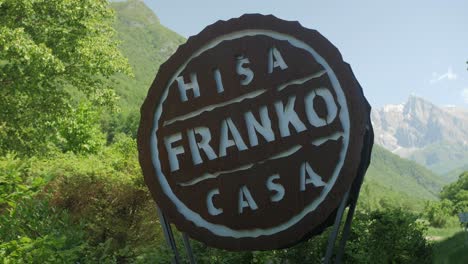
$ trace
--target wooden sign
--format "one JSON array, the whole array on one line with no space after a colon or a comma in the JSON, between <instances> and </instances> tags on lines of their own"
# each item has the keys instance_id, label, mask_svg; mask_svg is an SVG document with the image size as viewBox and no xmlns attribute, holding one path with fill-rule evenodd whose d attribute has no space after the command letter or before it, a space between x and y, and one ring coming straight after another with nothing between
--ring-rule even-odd
<instances>
[{"instance_id":1,"label":"wooden sign","mask_svg":"<svg viewBox=\"0 0 468 264\"><path fill-rule=\"evenodd\" d=\"M284 21L274 17L254 14L227 21L220 21L208 27L179 47L175 54L161 66L141 110L142 117L138 136L139 156L146 183L158 205L178 229L211 246L234 250L264 250L290 246L318 230L336 209L355 178L361 158L364 134L369 120L370 108L348 64L344 62L338 50L326 39L316 31L303 28L299 23Z\"/></svg>"}]
</instances>

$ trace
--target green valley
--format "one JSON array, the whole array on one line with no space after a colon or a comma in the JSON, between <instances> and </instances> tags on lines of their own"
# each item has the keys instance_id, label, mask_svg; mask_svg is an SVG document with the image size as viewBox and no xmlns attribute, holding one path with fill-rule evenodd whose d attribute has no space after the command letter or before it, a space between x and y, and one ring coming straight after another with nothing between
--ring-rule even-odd
<instances>
[{"instance_id":1,"label":"green valley","mask_svg":"<svg viewBox=\"0 0 468 264\"><path fill-rule=\"evenodd\" d=\"M378 145L374 145L371 162L362 189L363 203L369 203L371 208L379 207L378 203L392 203L415 210L421 210L426 200L437 200L441 188L444 184L443 178L420 165L412 161L401 158Z\"/></svg>"}]
</instances>

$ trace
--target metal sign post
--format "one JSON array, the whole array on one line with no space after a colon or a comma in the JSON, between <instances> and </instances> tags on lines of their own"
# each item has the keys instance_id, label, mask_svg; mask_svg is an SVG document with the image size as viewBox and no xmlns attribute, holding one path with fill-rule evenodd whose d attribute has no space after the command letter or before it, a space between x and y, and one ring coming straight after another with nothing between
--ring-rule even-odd
<instances>
[{"instance_id":1,"label":"metal sign post","mask_svg":"<svg viewBox=\"0 0 468 264\"><path fill-rule=\"evenodd\" d=\"M358 200L361 187L362 186L366 170L370 163L372 147L372 143L374 139L372 125L369 121L365 138L365 143L362 153L361 152L362 159L356 179L350 189L346 194L341 203L335 221L332 233L330 234L326 254L324 260L324 264L330 263L333 253L334 247L342 217L347 203L349 202L349 208L344 227L342 232L342 236L336 256L335 261L336 264L341 263L345 248L346 243L351 229L351 225Z\"/></svg>"},{"instance_id":2,"label":"metal sign post","mask_svg":"<svg viewBox=\"0 0 468 264\"><path fill-rule=\"evenodd\" d=\"M340 205L335 221L332 232L329 237L326 255L324 259L324 264L329 264L331 260L333 253L334 246L338 235L342 217L346 208L346 203L348 202L349 192L347 192ZM157 209L161 224L166 241L173 254L173 258L172 262L175 264L181 263L180 255L175 241L173 232L167 219L158 207ZM351 202L349 209L341 241L340 240L340 245L335 262L336 263L341 263L341 258L343 254L345 244L347 240L347 235L350 229L351 221L356 203ZM191 247L190 243L190 239L186 233L182 233L183 242L190 264L196 264L196 260Z\"/></svg>"},{"instance_id":3,"label":"metal sign post","mask_svg":"<svg viewBox=\"0 0 468 264\"><path fill-rule=\"evenodd\" d=\"M161 225L167 245L171 250L173 254L173 264L177 264L181 263L181 259L177 247L173 232L169 222L167 218L160 209L158 206L157 210ZM196 262L190 242L188 235L184 232L182 235L184 246L188 256L190 264L196 264Z\"/></svg>"},{"instance_id":4,"label":"metal sign post","mask_svg":"<svg viewBox=\"0 0 468 264\"><path fill-rule=\"evenodd\" d=\"M180 263L180 256L178 252L173 233L169 222L166 217L160 209L161 208L157 207L157 211L159 218L163 231L166 242L169 248L170 248L174 255L173 263L177 264Z\"/></svg>"},{"instance_id":5,"label":"metal sign post","mask_svg":"<svg viewBox=\"0 0 468 264\"><path fill-rule=\"evenodd\" d=\"M195 256L194 256L192 248L190 243L190 239L188 235L185 233L182 234L185 249L187 253L189 260L190 264L196 264Z\"/></svg>"},{"instance_id":6,"label":"metal sign post","mask_svg":"<svg viewBox=\"0 0 468 264\"><path fill-rule=\"evenodd\" d=\"M348 199L349 195L349 191L348 190L343 198L343 199L337 212L332 232L331 233L328 240L328 244L326 254L324 260L324 264L326 264L330 263L333 253L335 242L336 241L341 223L342 217L344 213Z\"/></svg>"}]
</instances>

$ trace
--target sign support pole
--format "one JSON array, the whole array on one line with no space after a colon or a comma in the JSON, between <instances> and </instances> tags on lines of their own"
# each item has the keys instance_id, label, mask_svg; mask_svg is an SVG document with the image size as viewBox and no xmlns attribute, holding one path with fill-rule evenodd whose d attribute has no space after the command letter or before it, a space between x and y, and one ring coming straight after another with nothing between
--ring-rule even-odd
<instances>
[{"instance_id":1,"label":"sign support pole","mask_svg":"<svg viewBox=\"0 0 468 264\"><path fill-rule=\"evenodd\" d=\"M161 225L163 229L164 236L167 243L167 244L173 253L174 254L174 258L172 262L175 264L177 264L181 263L181 260L174 237L172 229L170 225L170 223L167 218L162 212L158 206L156 206ZM196 262L190 242L188 235L186 233L182 233L182 235L184 246L188 256L190 264L196 264Z\"/></svg>"},{"instance_id":2,"label":"sign support pole","mask_svg":"<svg viewBox=\"0 0 468 264\"><path fill-rule=\"evenodd\" d=\"M172 251L174 255L174 258L172 262L176 264L182 263L180 261L180 256L177 249L173 234L172 229L168 220L158 206L157 205L157 210L160 222L163 229L164 236L167 243L167 244Z\"/></svg>"},{"instance_id":3,"label":"sign support pole","mask_svg":"<svg viewBox=\"0 0 468 264\"><path fill-rule=\"evenodd\" d=\"M348 199L349 193L349 189L345 194L336 215L334 224L332 232L329 236L327 249L326 253L323 264L329 264L332 256L335 243L338 234L341 221Z\"/></svg>"},{"instance_id":4,"label":"sign support pole","mask_svg":"<svg viewBox=\"0 0 468 264\"><path fill-rule=\"evenodd\" d=\"M342 235L342 237L335 262L336 263L341 263L344 252L345 247L350 231L353 218L357 204L360 192L361 186L362 186L366 170L370 162L371 150L371 144L373 141L374 134L370 124L367 128L367 133L366 131L364 146L368 146L363 149L362 154L362 161L359 167L357 178L351 188L351 190L354 196L350 197L350 202L349 209L346 220Z\"/></svg>"},{"instance_id":5,"label":"sign support pole","mask_svg":"<svg viewBox=\"0 0 468 264\"><path fill-rule=\"evenodd\" d=\"M183 240L183 241L185 248L186 251L190 262L190 264L196 264L196 261L193 252L190 242L189 236L185 233L182 234Z\"/></svg>"},{"instance_id":6,"label":"sign support pole","mask_svg":"<svg viewBox=\"0 0 468 264\"><path fill-rule=\"evenodd\" d=\"M353 219L354 214L357 203L357 196L356 199L351 199L350 204L349 210L347 215L345 224L344 228L342 232L342 236L338 250L336 258L335 263L341 263L341 262L345 247L349 234L351 228L351 224Z\"/></svg>"},{"instance_id":7,"label":"sign support pole","mask_svg":"<svg viewBox=\"0 0 468 264\"><path fill-rule=\"evenodd\" d=\"M371 149L371 145L374 136L371 123L369 123L365 136L364 148L361 154L362 160L358 170L358 174L354 182L349 191L345 194L338 210L336 216L333 230L329 237L326 254L324 260L324 264L329 264L332 256L335 243L338 233L344 211L348 202L349 202L349 208L344 227L342 232L342 236L336 257L335 262L337 264L341 263L345 247L349 234L360 191L364 178L366 169L370 163ZM350 191L353 195L349 197Z\"/></svg>"}]
</instances>

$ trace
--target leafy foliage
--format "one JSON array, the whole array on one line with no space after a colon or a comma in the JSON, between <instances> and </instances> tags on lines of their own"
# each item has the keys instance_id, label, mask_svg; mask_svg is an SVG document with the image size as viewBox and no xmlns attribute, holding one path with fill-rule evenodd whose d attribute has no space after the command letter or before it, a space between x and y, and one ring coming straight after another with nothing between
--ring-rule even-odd
<instances>
[{"instance_id":1,"label":"leafy foliage","mask_svg":"<svg viewBox=\"0 0 468 264\"><path fill-rule=\"evenodd\" d=\"M458 222L458 213L468 212L468 172L460 174L458 181L445 186L443 188L441 192L441 200L428 203L425 208L424 213L425 218L430 222L431 226L436 227L456 226Z\"/></svg>"},{"instance_id":2,"label":"leafy foliage","mask_svg":"<svg viewBox=\"0 0 468 264\"><path fill-rule=\"evenodd\" d=\"M50 178L48 174L38 173L35 169L36 159L27 159L21 160L10 154L0 159L0 259L5 263L31 263L60 262L64 263L77 259L76 252L84 246L84 235L79 226L74 226L65 212L49 207L47 200L37 199L42 191L44 186Z\"/></svg>"},{"instance_id":3,"label":"leafy foliage","mask_svg":"<svg viewBox=\"0 0 468 264\"><path fill-rule=\"evenodd\" d=\"M432 247L425 239L426 226L417 219L417 215L397 208L385 208L387 209L371 212L359 211L354 219L350 236L346 248L344 258L344 263L430 263L432 258ZM227 252L222 250L204 247L200 243L195 243L195 249L198 263L321 263L326 250L330 229L321 234L293 247L280 250L257 252Z\"/></svg>"},{"instance_id":4,"label":"leafy foliage","mask_svg":"<svg viewBox=\"0 0 468 264\"><path fill-rule=\"evenodd\" d=\"M105 136L102 132L99 123L99 112L89 104L80 103L75 109L71 109L70 113L66 116L59 117L57 121L57 131L58 129L57 144L60 149L66 152L69 151L76 153L96 153L105 143Z\"/></svg>"},{"instance_id":5,"label":"leafy foliage","mask_svg":"<svg viewBox=\"0 0 468 264\"><path fill-rule=\"evenodd\" d=\"M388 208L384 211L363 212L357 213L356 220L353 224L352 232L350 236L350 242L347 246L346 258L349 263L431 263L432 257L432 249L424 237L427 228L423 223L418 221L417 215L403 210L399 208Z\"/></svg>"},{"instance_id":6,"label":"leafy foliage","mask_svg":"<svg viewBox=\"0 0 468 264\"><path fill-rule=\"evenodd\" d=\"M454 213L468 212L468 171L461 174L460 175L457 181L444 187L441 193L441 198L449 200L453 202L454 206Z\"/></svg>"},{"instance_id":7,"label":"leafy foliage","mask_svg":"<svg viewBox=\"0 0 468 264\"><path fill-rule=\"evenodd\" d=\"M118 72L131 73L126 60L121 54L113 37L114 31L111 26L113 13L106 0L87 0L81 1L65 0L0 0L0 86L0 135L0 155L8 151L16 151L22 155L30 155L48 150L51 142L56 142L56 126L62 116L71 116L73 108L72 92L75 95L82 94L96 105L110 104L115 98L115 94L110 87L105 87L104 79Z\"/></svg>"},{"instance_id":8,"label":"leafy foliage","mask_svg":"<svg viewBox=\"0 0 468 264\"><path fill-rule=\"evenodd\" d=\"M5 263L75 263L80 257L81 252L87 248L85 234L81 226L71 222L67 213L50 207L47 202L30 200L28 201L19 203L11 215L0 215L0 258Z\"/></svg>"},{"instance_id":9,"label":"leafy foliage","mask_svg":"<svg viewBox=\"0 0 468 264\"><path fill-rule=\"evenodd\" d=\"M0 164L1 179L15 179L7 181L15 183L7 186L2 193L5 202L2 206L4 213L0 212L0 260L7 260L12 262L53 263L118 263L154 259L164 259L167 255L156 215L154 204L144 184L137 160L135 140L123 135L117 135L115 143L108 147L104 147L97 154L78 155L71 152L41 159L30 159L26 165L20 160L13 157L5 158ZM36 184L29 179L42 179L41 184Z\"/></svg>"},{"instance_id":10,"label":"leafy foliage","mask_svg":"<svg viewBox=\"0 0 468 264\"><path fill-rule=\"evenodd\" d=\"M438 201L428 202L424 210L424 215L431 225L431 226L439 228L445 227L454 222L453 215L453 204L450 200L444 199L442 201Z\"/></svg>"},{"instance_id":11,"label":"leafy foliage","mask_svg":"<svg viewBox=\"0 0 468 264\"><path fill-rule=\"evenodd\" d=\"M14 210L19 200L28 200L43 187L44 181L43 177L27 177L30 166L30 160L21 160L11 154L9 154L3 157L0 157L0 213L11 212L12 208Z\"/></svg>"}]
</instances>

